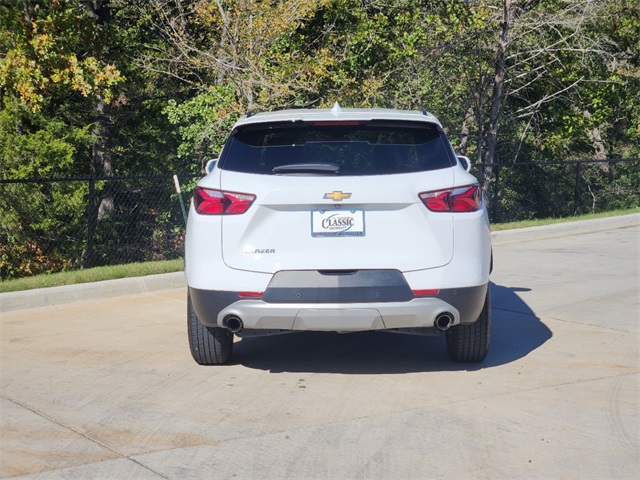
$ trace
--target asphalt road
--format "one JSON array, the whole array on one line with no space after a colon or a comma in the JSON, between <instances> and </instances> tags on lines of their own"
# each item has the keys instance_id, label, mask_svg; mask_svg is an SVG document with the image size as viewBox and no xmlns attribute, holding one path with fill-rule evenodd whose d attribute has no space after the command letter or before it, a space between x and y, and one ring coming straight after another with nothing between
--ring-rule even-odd
<instances>
[{"instance_id":1,"label":"asphalt road","mask_svg":"<svg viewBox=\"0 0 640 480\"><path fill-rule=\"evenodd\" d=\"M637 479L640 475L639 446L639 216L630 224L569 231L544 230L541 234L499 235L494 242L492 351L481 365L459 365L448 361L443 338L370 333L344 335L306 333L236 341L233 365L201 368L191 360L186 339L186 289L182 287L1 313L0 477L42 478L243 479L421 479L550 478L573 479Z\"/></svg>"}]
</instances>

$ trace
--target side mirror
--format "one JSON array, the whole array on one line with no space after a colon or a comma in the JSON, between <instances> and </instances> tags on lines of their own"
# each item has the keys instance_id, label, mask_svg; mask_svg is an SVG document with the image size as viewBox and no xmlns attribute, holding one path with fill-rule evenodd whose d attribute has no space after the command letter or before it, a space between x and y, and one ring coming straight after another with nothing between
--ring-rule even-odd
<instances>
[{"instance_id":1,"label":"side mirror","mask_svg":"<svg viewBox=\"0 0 640 480\"><path fill-rule=\"evenodd\" d=\"M215 159L211 159L206 163L205 168L205 170L206 174L210 174L213 170L218 160L218 158L213 158Z\"/></svg>"},{"instance_id":2,"label":"side mirror","mask_svg":"<svg viewBox=\"0 0 640 480\"><path fill-rule=\"evenodd\" d=\"M470 159L466 156L458 155L460 156L457 156L458 161L465 170L466 172L470 172L471 168L471 163Z\"/></svg>"}]
</instances>

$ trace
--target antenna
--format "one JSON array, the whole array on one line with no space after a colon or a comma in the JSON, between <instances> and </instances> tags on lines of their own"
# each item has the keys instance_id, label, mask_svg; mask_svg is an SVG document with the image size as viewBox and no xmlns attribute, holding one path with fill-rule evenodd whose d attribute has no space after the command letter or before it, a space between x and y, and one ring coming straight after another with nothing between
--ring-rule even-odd
<instances>
[{"instance_id":1,"label":"antenna","mask_svg":"<svg viewBox=\"0 0 640 480\"><path fill-rule=\"evenodd\" d=\"M341 107L337 101L336 101L332 109L331 110L332 114L336 117L338 117L343 111Z\"/></svg>"}]
</instances>

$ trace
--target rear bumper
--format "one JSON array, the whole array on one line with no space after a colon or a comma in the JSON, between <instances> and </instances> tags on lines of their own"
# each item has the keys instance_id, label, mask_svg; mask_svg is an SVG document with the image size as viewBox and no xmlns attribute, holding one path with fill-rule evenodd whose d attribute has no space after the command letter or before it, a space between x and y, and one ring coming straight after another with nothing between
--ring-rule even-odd
<instances>
[{"instance_id":1,"label":"rear bumper","mask_svg":"<svg viewBox=\"0 0 640 480\"><path fill-rule=\"evenodd\" d=\"M435 317L446 312L453 318L453 325L464 323L475 323L483 307L487 288L487 284L482 286L442 290L438 295L431 297L416 297L406 301L366 302L349 303L345 302L323 303L287 303L267 302L261 299L248 299L240 297L236 292L227 292L195 289L190 287L189 292L193 306L200 322L208 327L225 327L227 318L234 317L240 318L245 329L308 331L333 331L348 332L389 329L426 328L434 327Z\"/></svg>"}]
</instances>

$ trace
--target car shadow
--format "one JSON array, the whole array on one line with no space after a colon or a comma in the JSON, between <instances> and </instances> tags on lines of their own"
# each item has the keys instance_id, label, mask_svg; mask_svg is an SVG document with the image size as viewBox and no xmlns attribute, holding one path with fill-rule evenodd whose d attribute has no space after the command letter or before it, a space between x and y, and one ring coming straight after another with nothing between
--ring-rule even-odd
<instances>
[{"instance_id":1,"label":"car shadow","mask_svg":"<svg viewBox=\"0 0 640 480\"><path fill-rule=\"evenodd\" d=\"M301 372L355 374L395 374L434 371L478 370L510 363L524 357L545 343L553 334L541 321L534 312L517 294L531 289L497 285L491 282L492 312L491 347L488 355L484 362L476 364L455 363L448 358L444 335L434 336L420 336L385 333L375 331L345 334L326 332L304 332L274 336L241 339L235 343L232 363L275 373L288 372Z\"/></svg>"}]
</instances>

